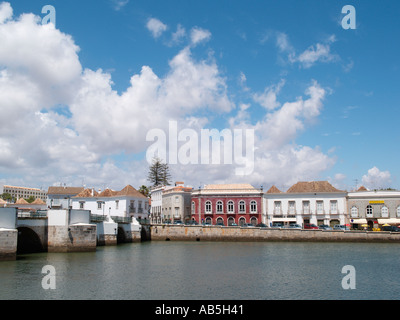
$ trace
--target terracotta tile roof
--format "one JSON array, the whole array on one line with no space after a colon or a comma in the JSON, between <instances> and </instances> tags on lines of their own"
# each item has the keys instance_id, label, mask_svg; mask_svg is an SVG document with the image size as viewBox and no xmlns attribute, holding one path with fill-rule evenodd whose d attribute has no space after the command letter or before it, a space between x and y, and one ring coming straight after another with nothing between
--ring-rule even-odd
<instances>
[{"instance_id":1,"label":"terracotta tile roof","mask_svg":"<svg viewBox=\"0 0 400 320\"><path fill-rule=\"evenodd\" d=\"M250 184L210 184L205 186L204 190L230 190L249 189L256 189Z\"/></svg>"},{"instance_id":2,"label":"terracotta tile roof","mask_svg":"<svg viewBox=\"0 0 400 320\"><path fill-rule=\"evenodd\" d=\"M98 192L89 188L88 188L86 189L85 189L75 196L77 198L85 198L94 197L98 196ZM93 195L92 197L92 193L93 191Z\"/></svg>"},{"instance_id":3,"label":"terracotta tile roof","mask_svg":"<svg viewBox=\"0 0 400 320\"><path fill-rule=\"evenodd\" d=\"M110 197L114 196L119 192L110 189L108 188L102 191L102 192L98 194L98 197Z\"/></svg>"},{"instance_id":4,"label":"terracotta tile roof","mask_svg":"<svg viewBox=\"0 0 400 320\"><path fill-rule=\"evenodd\" d=\"M84 190L84 187L74 187L52 186L48 188L48 190L47 194L50 195L54 194L55 195L65 195L63 194L70 195L76 195L80 193L80 192Z\"/></svg>"},{"instance_id":5,"label":"terracotta tile roof","mask_svg":"<svg viewBox=\"0 0 400 320\"><path fill-rule=\"evenodd\" d=\"M362 191L369 191L363 186L361 186L357 191L357 192Z\"/></svg>"},{"instance_id":6,"label":"terracotta tile roof","mask_svg":"<svg viewBox=\"0 0 400 320\"><path fill-rule=\"evenodd\" d=\"M238 194L257 193L257 195L260 191L255 188L250 184L211 184L205 186L204 189L203 189L199 191L203 194L221 194L225 193L230 194Z\"/></svg>"},{"instance_id":7,"label":"terracotta tile roof","mask_svg":"<svg viewBox=\"0 0 400 320\"><path fill-rule=\"evenodd\" d=\"M108 188L99 193L94 190L93 191L93 197L92 194L92 189L88 189L90 188L84 190L74 197L75 198L82 198L103 197L110 197L129 196L141 198L148 198L131 186L132 185L128 185L120 191L115 191Z\"/></svg>"},{"instance_id":8,"label":"terracotta tile roof","mask_svg":"<svg viewBox=\"0 0 400 320\"><path fill-rule=\"evenodd\" d=\"M40 198L36 198L31 204L38 205L46 205L46 203L42 200Z\"/></svg>"},{"instance_id":9,"label":"terracotta tile roof","mask_svg":"<svg viewBox=\"0 0 400 320\"><path fill-rule=\"evenodd\" d=\"M300 193L321 192L344 192L344 191L336 189L336 188L332 186L329 182L325 181L313 181L307 182L301 181L303 182L298 182L291 187L287 190L287 193Z\"/></svg>"},{"instance_id":10,"label":"terracotta tile roof","mask_svg":"<svg viewBox=\"0 0 400 320\"><path fill-rule=\"evenodd\" d=\"M142 194L142 193L138 191L133 187L131 185L127 185L127 186L117 193L116 195L121 196L132 196L137 197L148 198Z\"/></svg>"},{"instance_id":11,"label":"terracotta tile roof","mask_svg":"<svg viewBox=\"0 0 400 320\"><path fill-rule=\"evenodd\" d=\"M29 204L24 198L20 198L14 203L17 204Z\"/></svg>"},{"instance_id":12,"label":"terracotta tile roof","mask_svg":"<svg viewBox=\"0 0 400 320\"><path fill-rule=\"evenodd\" d=\"M265 193L282 193L282 191L281 191L274 185Z\"/></svg>"}]
</instances>

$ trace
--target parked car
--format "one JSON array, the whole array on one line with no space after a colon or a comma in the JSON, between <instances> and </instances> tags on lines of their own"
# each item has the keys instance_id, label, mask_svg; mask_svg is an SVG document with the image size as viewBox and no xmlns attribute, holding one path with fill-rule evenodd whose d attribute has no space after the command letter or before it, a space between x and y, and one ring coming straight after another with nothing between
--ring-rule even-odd
<instances>
[{"instance_id":1,"label":"parked car","mask_svg":"<svg viewBox=\"0 0 400 320\"><path fill-rule=\"evenodd\" d=\"M235 223L231 223L230 226L239 226Z\"/></svg>"},{"instance_id":2,"label":"parked car","mask_svg":"<svg viewBox=\"0 0 400 320\"><path fill-rule=\"evenodd\" d=\"M383 231L398 232L400 232L400 228L399 228L396 226L383 226Z\"/></svg>"},{"instance_id":3,"label":"parked car","mask_svg":"<svg viewBox=\"0 0 400 320\"><path fill-rule=\"evenodd\" d=\"M183 225L182 221L180 220L175 220L173 224L178 225Z\"/></svg>"},{"instance_id":4,"label":"parked car","mask_svg":"<svg viewBox=\"0 0 400 320\"><path fill-rule=\"evenodd\" d=\"M215 224L217 225L215 226L224 226L224 223L220 222Z\"/></svg>"},{"instance_id":5,"label":"parked car","mask_svg":"<svg viewBox=\"0 0 400 320\"><path fill-rule=\"evenodd\" d=\"M245 224L247 223L243 224L242 228L243 227L255 227L253 224L249 223Z\"/></svg>"},{"instance_id":6,"label":"parked car","mask_svg":"<svg viewBox=\"0 0 400 320\"><path fill-rule=\"evenodd\" d=\"M314 224L313 224L308 223L304 224L304 229L318 229L318 227Z\"/></svg>"},{"instance_id":7,"label":"parked car","mask_svg":"<svg viewBox=\"0 0 400 320\"><path fill-rule=\"evenodd\" d=\"M256 227L260 227L265 228L267 227L267 225L263 223L260 223L256 225Z\"/></svg>"},{"instance_id":8,"label":"parked car","mask_svg":"<svg viewBox=\"0 0 400 320\"><path fill-rule=\"evenodd\" d=\"M189 221L188 222L187 220L186 225L198 225L197 221L193 220Z\"/></svg>"},{"instance_id":9,"label":"parked car","mask_svg":"<svg viewBox=\"0 0 400 320\"><path fill-rule=\"evenodd\" d=\"M331 229L333 228L328 225L321 225L320 224L319 229L324 230L333 230Z\"/></svg>"},{"instance_id":10,"label":"parked car","mask_svg":"<svg viewBox=\"0 0 400 320\"><path fill-rule=\"evenodd\" d=\"M280 223L273 223L272 226L274 228L281 228L284 226Z\"/></svg>"},{"instance_id":11,"label":"parked car","mask_svg":"<svg viewBox=\"0 0 400 320\"><path fill-rule=\"evenodd\" d=\"M349 230L349 228L343 225L342 225L336 224L338 225L334 225L333 230L341 230L346 231L344 230Z\"/></svg>"},{"instance_id":12,"label":"parked car","mask_svg":"<svg viewBox=\"0 0 400 320\"><path fill-rule=\"evenodd\" d=\"M302 229L302 227L298 224L289 224L288 228L293 229Z\"/></svg>"}]
</instances>

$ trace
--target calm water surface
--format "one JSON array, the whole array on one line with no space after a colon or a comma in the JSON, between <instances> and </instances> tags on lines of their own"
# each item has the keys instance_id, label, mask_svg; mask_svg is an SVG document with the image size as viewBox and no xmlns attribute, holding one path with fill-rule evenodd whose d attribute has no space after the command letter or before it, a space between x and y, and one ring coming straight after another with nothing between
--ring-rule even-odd
<instances>
[{"instance_id":1,"label":"calm water surface","mask_svg":"<svg viewBox=\"0 0 400 320\"><path fill-rule=\"evenodd\" d=\"M218 242L150 242L127 244L109 247L97 247L97 252L87 253L43 253L20 255L16 261L0 262L0 299L148 299L155 300L244 299L248 300L269 299L399 299L400 295L400 244L319 243L260 243L234 242L230 243ZM44 276L41 272L44 265L53 265L56 271L56 290L44 290L41 284ZM346 275L341 273L344 265L353 265L356 271L356 290L343 290L341 283Z\"/></svg>"}]
</instances>

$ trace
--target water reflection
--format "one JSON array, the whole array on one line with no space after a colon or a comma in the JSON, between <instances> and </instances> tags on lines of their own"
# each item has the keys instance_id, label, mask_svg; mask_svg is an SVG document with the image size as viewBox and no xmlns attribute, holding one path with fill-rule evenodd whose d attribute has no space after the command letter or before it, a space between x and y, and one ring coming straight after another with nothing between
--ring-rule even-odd
<instances>
[{"instance_id":1,"label":"water reflection","mask_svg":"<svg viewBox=\"0 0 400 320\"><path fill-rule=\"evenodd\" d=\"M84 253L43 253L20 255L16 261L0 262L0 299L164 299L168 300L185 299L193 300L210 299L398 299L400 292L400 283L397 279L400 269L400 244L315 243L260 243L173 242L128 243L110 247L98 247L96 252ZM356 270L356 290L344 290L341 286L343 275L340 271L344 265L353 265ZM42 267L48 264L54 266L56 271L56 290L44 290L40 284L45 275L41 273Z\"/></svg>"}]
</instances>

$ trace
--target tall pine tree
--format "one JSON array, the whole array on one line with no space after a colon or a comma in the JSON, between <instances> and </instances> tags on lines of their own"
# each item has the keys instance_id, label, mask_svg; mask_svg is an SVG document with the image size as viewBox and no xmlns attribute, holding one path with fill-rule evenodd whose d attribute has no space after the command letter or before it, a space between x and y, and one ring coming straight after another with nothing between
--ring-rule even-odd
<instances>
[{"instance_id":1,"label":"tall pine tree","mask_svg":"<svg viewBox=\"0 0 400 320\"><path fill-rule=\"evenodd\" d=\"M163 163L161 159L157 157L152 158L152 163L149 168L148 179L153 186L164 185L170 185L170 181L171 177L169 170L168 164L164 163Z\"/></svg>"}]
</instances>

